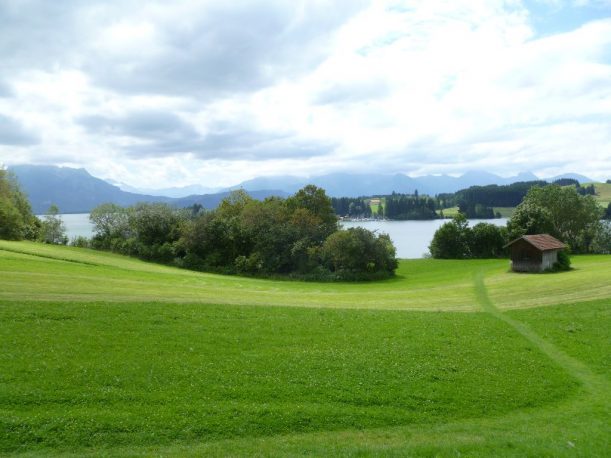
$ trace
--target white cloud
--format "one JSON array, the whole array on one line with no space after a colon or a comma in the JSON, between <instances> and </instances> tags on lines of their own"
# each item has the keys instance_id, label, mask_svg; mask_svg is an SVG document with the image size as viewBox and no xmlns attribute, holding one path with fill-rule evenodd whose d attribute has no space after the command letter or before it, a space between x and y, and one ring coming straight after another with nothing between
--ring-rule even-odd
<instances>
[{"instance_id":1,"label":"white cloud","mask_svg":"<svg viewBox=\"0 0 611 458\"><path fill-rule=\"evenodd\" d=\"M0 114L10 115L40 137L40 144L0 147L0 162L58 163L83 166L95 174L141 187L199 184L214 186L228 185L263 174L314 174L342 170L424 173L457 173L479 168L505 175L527 170L537 173L578 172L598 178L611 174L611 19L593 20L570 32L539 38L532 24L532 13L519 1L425 0L417 2L392 0L353 5L357 2L237 2L220 6L219 2L93 3L69 11L54 9L44 30L57 33L49 43L24 43L22 56L7 48L0 51L14 70L2 85L11 89L0 96ZM21 16L14 7L9 14L13 21ZM16 33L14 25L2 35ZM31 37L40 41L42 30Z\"/></svg>"}]
</instances>

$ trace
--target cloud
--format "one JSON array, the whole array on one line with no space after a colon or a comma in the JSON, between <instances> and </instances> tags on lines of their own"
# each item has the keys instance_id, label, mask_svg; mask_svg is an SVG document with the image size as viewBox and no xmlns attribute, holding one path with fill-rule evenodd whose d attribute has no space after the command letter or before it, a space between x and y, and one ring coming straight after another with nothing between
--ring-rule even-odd
<instances>
[{"instance_id":1,"label":"cloud","mask_svg":"<svg viewBox=\"0 0 611 458\"><path fill-rule=\"evenodd\" d=\"M12 96L13 92L9 85L1 80L0 81L0 98L7 98Z\"/></svg>"},{"instance_id":2,"label":"cloud","mask_svg":"<svg viewBox=\"0 0 611 458\"><path fill-rule=\"evenodd\" d=\"M323 88L313 97L313 103L317 104L326 105L346 104L362 102L373 99L383 98L389 96L391 92L385 81L378 79L349 82L338 82Z\"/></svg>"},{"instance_id":3,"label":"cloud","mask_svg":"<svg viewBox=\"0 0 611 458\"><path fill-rule=\"evenodd\" d=\"M39 137L34 133L25 128L20 122L6 115L0 114L0 144L4 145L23 146L27 146L37 144L39 141Z\"/></svg>"},{"instance_id":4,"label":"cloud","mask_svg":"<svg viewBox=\"0 0 611 458\"><path fill-rule=\"evenodd\" d=\"M86 61L84 67L96 83L122 93L144 93L189 95L204 99L216 98L228 94L252 92L270 85L283 78L293 78L313 68L325 58L330 35L336 27L358 8L361 2L347 1L286 2L282 1L238 1L234 2L183 2L179 4L157 4L118 24L112 24L102 30L98 38L89 44L95 58Z\"/></svg>"},{"instance_id":5,"label":"cloud","mask_svg":"<svg viewBox=\"0 0 611 458\"><path fill-rule=\"evenodd\" d=\"M45 2L8 0L0 3L0 56L5 84L0 83L0 113L10 113L11 155L36 163L63 161L136 186L145 186L152 176L160 186L184 185L205 180L207 185L224 186L258 175L285 174L314 174L348 170L423 173L460 173L477 167L506 174L574 167L572 171L603 178L610 168L611 129L605 121L611 115L611 22L602 2L580 5L552 2L444 0L403 1L267 0L144 2L134 0ZM35 143L36 131L45 142Z\"/></svg>"},{"instance_id":6,"label":"cloud","mask_svg":"<svg viewBox=\"0 0 611 458\"><path fill-rule=\"evenodd\" d=\"M197 137L198 133L192 126L174 113L162 111L139 111L113 117L98 115L81 116L77 121L89 130L89 132L95 135L112 135L125 136L146 139L162 139L166 137Z\"/></svg>"},{"instance_id":7,"label":"cloud","mask_svg":"<svg viewBox=\"0 0 611 458\"><path fill-rule=\"evenodd\" d=\"M324 155L332 151L333 145L294 138L293 136L255 130L250 130L244 126L229 126L221 128L214 128L204 135L194 136L169 136L155 141L131 145L125 148L128 155L132 157L165 157L178 154L189 154L192 159L207 160L219 159L226 160L240 160L263 161L280 158L301 159Z\"/></svg>"}]
</instances>

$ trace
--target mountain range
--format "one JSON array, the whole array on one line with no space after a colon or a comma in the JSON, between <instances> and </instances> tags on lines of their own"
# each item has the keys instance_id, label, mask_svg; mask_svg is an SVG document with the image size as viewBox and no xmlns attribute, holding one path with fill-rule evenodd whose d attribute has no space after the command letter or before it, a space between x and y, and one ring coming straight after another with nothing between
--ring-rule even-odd
<instances>
[{"instance_id":1,"label":"mountain range","mask_svg":"<svg viewBox=\"0 0 611 458\"><path fill-rule=\"evenodd\" d=\"M9 171L15 174L23 191L28 195L34 214L44 214L51 204L56 204L62 213L87 213L100 204L110 202L123 206L127 206L142 202L158 202L170 204L180 208L198 204L208 209L215 208L230 192L229 190L212 194L194 195L177 198L156 195L142 194L124 191L118 187L91 175L84 169L50 166L21 165L9 167ZM285 197L289 195L279 190L270 191L257 190L248 193L254 198L261 199L274 195Z\"/></svg>"},{"instance_id":2,"label":"mountain range","mask_svg":"<svg viewBox=\"0 0 611 458\"><path fill-rule=\"evenodd\" d=\"M146 193L133 192L134 188L121 187L90 175L85 169L52 166L18 165L9 168L16 176L24 192L28 195L34 212L38 214L44 213L52 203L57 205L62 213L85 213L103 203L110 202L124 206L132 205L138 202L160 202L182 207L199 204L207 208L213 208L234 189L245 189L253 198L260 199L273 195L283 197L293 194L309 183L323 188L331 197L353 197L396 193L413 193L417 190L421 194L435 195L441 193L450 193L476 185L509 184L520 181L539 180L537 176L529 172L510 177L502 177L488 172L472 171L458 177L443 175L433 175L414 177L403 175L333 173L310 178L291 176L259 177L216 192L202 193L196 191L215 189L196 184L183 188L148 189ZM593 180L579 174L565 174L545 179L549 182L559 178L573 178L582 183ZM192 191L196 193L186 195Z\"/></svg>"}]
</instances>

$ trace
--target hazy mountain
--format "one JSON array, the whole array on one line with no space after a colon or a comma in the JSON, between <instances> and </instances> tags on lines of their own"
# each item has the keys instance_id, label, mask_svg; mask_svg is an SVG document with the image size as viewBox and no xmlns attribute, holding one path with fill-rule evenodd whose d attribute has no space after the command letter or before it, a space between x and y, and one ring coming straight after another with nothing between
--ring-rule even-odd
<instances>
[{"instance_id":1,"label":"hazy mountain","mask_svg":"<svg viewBox=\"0 0 611 458\"><path fill-rule=\"evenodd\" d=\"M538 179L533 173L524 173L511 177L504 178L488 172L468 172L461 176L433 175L414 177L403 175L333 173L307 179L293 176L281 176L261 177L246 181L219 193L193 194L185 196L173 197L158 195L162 190L151 190L151 195L126 191L101 179L92 176L84 169L78 169L63 167L23 165L10 167L11 171L15 173L24 191L28 195L35 213L40 214L45 212L51 204L57 205L62 213L85 213L103 203L110 202L125 206L132 205L138 202L164 202L181 208L198 203L207 208L215 208L222 199L227 196L230 190L242 188L249 192L254 198L261 199L273 195L283 197L293 194L307 184L314 184L325 189L331 197L354 197L379 194L402 193L413 193L416 189L421 194L433 195L445 192L454 192L474 185L509 184L519 181L530 181ZM550 182L561 177L574 178L581 182L593 181L588 178L578 174L565 174L557 177L547 178ZM175 190L182 189L186 192L186 188L166 188ZM203 189L198 185L194 185L193 189Z\"/></svg>"},{"instance_id":2,"label":"hazy mountain","mask_svg":"<svg viewBox=\"0 0 611 458\"><path fill-rule=\"evenodd\" d=\"M593 182L594 180L591 179L582 175L573 173L565 173L567 174L563 174L548 178L545 178L546 181L551 182L552 182L559 179L564 178L574 179L581 183Z\"/></svg>"},{"instance_id":3,"label":"hazy mountain","mask_svg":"<svg viewBox=\"0 0 611 458\"><path fill-rule=\"evenodd\" d=\"M121 190L133 193L157 196L180 198L195 195L201 195L221 192L222 188L205 187L197 184L180 187L158 188L137 188L124 183L118 182L111 180L106 180L110 183L120 188Z\"/></svg>"},{"instance_id":4,"label":"hazy mountain","mask_svg":"<svg viewBox=\"0 0 611 458\"><path fill-rule=\"evenodd\" d=\"M476 185L502 184L509 184L520 181L531 181L539 179L532 173L522 173L518 175L504 178L491 173L472 171L458 177L454 177L447 175L432 175L417 177L410 177L403 174L388 175L384 174L360 174L338 173L324 175L307 179L293 176L278 176L262 177L240 183L230 189L244 188L249 191L263 188L272 189L278 189L289 193L293 193L307 184L314 184L325 189L331 197L355 197L367 195L398 193L413 193L417 189L419 193L431 195L454 192Z\"/></svg>"},{"instance_id":5,"label":"hazy mountain","mask_svg":"<svg viewBox=\"0 0 611 458\"><path fill-rule=\"evenodd\" d=\"M45 213L51 204L57 205L62 213L87 213L100 204L109 202L124 206L132 205L139 202L161 202L170 204L180 208L198 203L207 208L215 208L222 199L227 196L227 192L203 195L193 195L177 199L168 197L133 193L124 191L119 188L91 175L84 169L78 169L63 167L22 165L9 168L17 177L23 191L28 195L34 213L39 214ZM258 190L250 193L254 198L261 199L272 195L285 196L288 195L281 191Z\"/></svg>"}]
</instances>

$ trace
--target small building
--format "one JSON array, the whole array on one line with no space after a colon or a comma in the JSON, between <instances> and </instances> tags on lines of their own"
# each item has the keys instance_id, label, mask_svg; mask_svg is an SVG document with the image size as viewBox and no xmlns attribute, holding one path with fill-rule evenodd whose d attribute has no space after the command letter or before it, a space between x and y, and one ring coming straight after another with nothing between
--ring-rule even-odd
<instances>
[{"instance_id":1,"label":"small building","mask_svg":"<svg viewBox=\"0 0 611 458\"><path fill-rule=\"evenodd\" d=\"M552 268L557 261L558 257L558 252L567 246L555 238L547 234L538 234L536 235L525 235L507 244L504 248L510 247L511 253L511 267L513 271L520 272L541 272Z\"/></svg>"}]
</instances>

